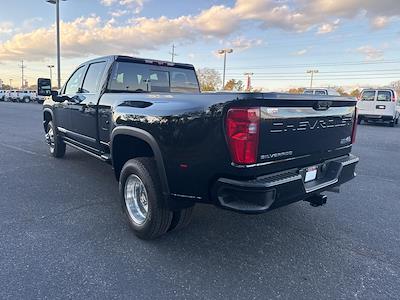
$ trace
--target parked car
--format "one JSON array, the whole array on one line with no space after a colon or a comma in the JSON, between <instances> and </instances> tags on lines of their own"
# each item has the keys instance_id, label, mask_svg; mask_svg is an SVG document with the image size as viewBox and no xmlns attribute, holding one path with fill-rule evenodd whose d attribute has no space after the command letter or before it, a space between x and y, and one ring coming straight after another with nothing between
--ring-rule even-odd
<instances>
[{"instance_id":1,"label":"parked car","mask_svg":"<svg viewBox=\"0 0 400 300\"><path fill-rule=\"evenodd\" d=\"M386 122L392 127L399 122L400 114L400 105L398 97L396 91L392 89L364 89L361 94L360 100L357 105L358 111L358 121L359 125L362 121L382 122Z\"/></svg>"},{"instance_id":2,"label":"parked car","mask_svg":"<svg viewBox=\"0 0 400 300\"><path fill-rule=\"evenodd\" d=\"M17 92L17 101L20 102L28 103L36 100L36 91L22 90Z\"/></svg>"},{"instance_id":3,"label":"parked car","mask_svg":"<svg viewBox=\"0 0 400 300\"><path fill-rule=\"evenodd\" d=\"M303 94L314 95L327 95L336 96L340 96L340 94L335 90L331 88L315 88L313 89L305 89L303 92Z\"/></svg>"},{"instance_id":4,"label":"parked car","mask_svg":"<svg viewBox=\"0 0 400 300\"><path fill-rule=\"evenodd\" d=\"M7 101L11 101L14 102L18 101L18 91L14 90L10 90L9 92L8 90L6 97L7 97Z\"/></svg>"},{"instance_id":5,"label":"parked car","mask_svg":"<svg viewBox=\"0 0 400 300\"><path fill-rule=\"evenodd\" d=\"M6 96L7 92L7 90L0 90L0 101L5 101Z\"/></svg>"},{"instance_id":6,"label":"parked car","mask_svg":"<svg viewBox=\"0 0 400 300\"><path fill-rule=\"evenodd\" d=\"M327 198L322 192L334 190L354 177L358 158L350 153L355 139L356 119L356 102L355 98L309 96L274 93L201 93L193 65L121 56L108 56L89 61L79 66L58 93L51 90L50 79L38 79L38 95L48 96L43 106L43 121L46 139L52 156L59 158L64 156L67 144L113 166L115 176L118 181L121 203L130 225L137 236L144 239L153 239L171 230L182 228L189 223L196 203L206 203L238 212L251 214L262 213L298 201L305 200L316 206L323 205Z\"/></svg>"}]
</instances>

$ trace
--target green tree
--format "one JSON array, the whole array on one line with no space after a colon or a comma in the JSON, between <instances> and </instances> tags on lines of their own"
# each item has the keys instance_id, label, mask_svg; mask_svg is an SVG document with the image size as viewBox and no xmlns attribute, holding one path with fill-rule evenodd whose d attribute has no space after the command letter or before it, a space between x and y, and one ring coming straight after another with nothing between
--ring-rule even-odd
<instances>
[{"instance_id":1,"label":"green tree","mask_svg":"<svg viewBox=\"0 0 400 300\"><path fill-rule=\"evenodd\" d=\"M197 75L199 80L201 91L215 91L219 89L221 85L221 81L222 82L220 73L214 69L207 68L197 69Z\"/></svg>"}]
</instances>

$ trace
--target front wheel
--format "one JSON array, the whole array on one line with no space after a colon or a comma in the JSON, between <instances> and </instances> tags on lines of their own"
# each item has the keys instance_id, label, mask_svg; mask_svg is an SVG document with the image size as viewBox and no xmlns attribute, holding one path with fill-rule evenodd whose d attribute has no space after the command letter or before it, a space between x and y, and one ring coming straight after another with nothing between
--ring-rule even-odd
<instances>
[{"instance_id":1,"label":"front wheel","mask_svg":"<svg viewBox=\"0 0 400 300\"><path fill-rule=\"evenodd\" d=\"M50 152L53 157L60 158L64 156L66 151L66 145L61 139L58 135L54 125L52 121L50 121L47 125L46 135L45 133L46 142L48 143Z\"/></svg>"},{"instance_id":2,"label":"front wheel","mask_svg":"<svg viewBox=\"0 0 400 300\"><path fill-rule=\"evenodd\" d=\"M143 157L129 160L125 164L122 169L119 182L119 189L123 210L127 217L130 226L134 232L139 238L147 240L155 239L167 232L171 224L173 213L167 207L162 193L160 180L154 159L152 158Z\"/></svg>"},{"instance_id":3,"label":"front wheel","mask_svg":"<svg viewBox=\"0 0 400 300\"><path fill-rule=\"evenodd\" d=\"M24 97L23 100L24 103L29 103L30 102L30 98L28 97Z\"/></svg>"}]
</instances>

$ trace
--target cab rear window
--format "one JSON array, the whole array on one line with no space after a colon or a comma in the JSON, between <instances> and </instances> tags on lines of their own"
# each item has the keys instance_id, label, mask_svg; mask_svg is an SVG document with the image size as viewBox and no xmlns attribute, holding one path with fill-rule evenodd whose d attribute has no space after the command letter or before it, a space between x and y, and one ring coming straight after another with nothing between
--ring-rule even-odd
<instances>
[{"instance_id":1,"label":"cab rear window","mask_svg":"<svg viewBox=\"0 0 400 300\"><path fill-rule=\"evenodd\" d=\"M324 90L316 90L315 93L315 95L327 95L327 92Z\"/></svg>"},{"instance_id":2,"label":"cab rear window","mask_svg":"<svg viewBox=\"0 0 400 300\"><path fill-rule=\"evenodd\" d=\"M109 91L114 92L165 92L188 93L199 93L199 87L196 75L194 69L190 69L175 67L166 67L147 64L126 62L116 62L113 68L110 80L109 79L108 87Z\"/></svg>"},{"instance_id":3,"label":"cab rear window","mask_svg":"<svg viewBox=\"0 0 400 300\"><path fill-rule=\"evenodd\" d=\"M378 101L385 101L390 102L392 99L392 92L390 91L378 91L377 100Z\"/></svg>"},{"instance_id":4,"label":"cab rear window","mask_svg":"<svg viewBox=\"0 0 400 300\"><path fill-rule=\"evenodd\" d=\"M362 96L361 100L364 101L374 101L375 99L375 91L364 91L362 95Z\"/></svg>"}]
</instances>

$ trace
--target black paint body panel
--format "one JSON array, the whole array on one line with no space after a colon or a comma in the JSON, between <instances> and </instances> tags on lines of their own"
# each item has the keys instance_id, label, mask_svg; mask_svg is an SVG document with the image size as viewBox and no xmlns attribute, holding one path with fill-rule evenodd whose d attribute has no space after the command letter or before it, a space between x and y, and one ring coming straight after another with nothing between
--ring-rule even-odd
<instances>
[{"instance_id":1,"label":"black paint body panel","mask_svg":"<svg viewBox=\"0 0 400 300\"><path fill-rule=\"evenodd\" d=\"M44 107L53 111L57 128L68 126L83 135L88 134L87 140L81 137L79 143L88 143L85 149L101 154L109 154L112 150L112 139L114 129L122 127L142 130L152 137L160 152L157 163L165 169L165 177L169 200L216 203L216 198L211 196L212 186L221 178L228 178L234 180L248 180L286 170L317 164L326 160L347 155L351 152L351 142L341 146L339 142L350 134L353 122L356 99L328 96L294 95L275 93L211 93L207 94L151 93L109 93L105 90L108 72L103 78L103 88L96 101L90 96L91 104L83 107L77 104L57 103L50 99L45 100ZM262 107L260 147L259 154L271 154L293 149L293 157L299 155L297 159L281 160L290 156L272 159L259 158L258 164L250 167L236 166L232 164L225 137L225 118L227 110L232 107ZM307 130L292 131L270 134L274 121L299 127L299 122L308 121ZM330 109L346 112L331 124L347 123L344 127L329 129L320 128L310 129L316 122L321 126L328 124ZM314 115L296 118L287 114L286 108L305 109ZM273 120L266 117L265 112L266 108L282 108L280 118ZM76 115L67 126L65 113L67 105L72 105ZM109 69L117 57L106 57ZM315 110L321 104L330 106L326 111Z\"/></svg>"}]
</instances>

